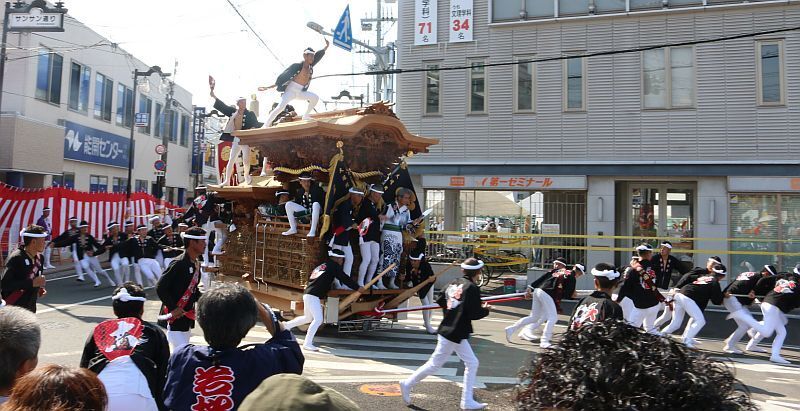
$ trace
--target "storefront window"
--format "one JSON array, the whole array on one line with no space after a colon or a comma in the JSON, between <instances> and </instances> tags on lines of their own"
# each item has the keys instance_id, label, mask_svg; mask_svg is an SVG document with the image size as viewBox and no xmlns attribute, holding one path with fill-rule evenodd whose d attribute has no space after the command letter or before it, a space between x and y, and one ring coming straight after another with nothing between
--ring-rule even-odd
<instances>
[{"instance_id":1,"label":"storefront window","mask_svg":"<svg viewBox=\"0 0 800 411\"><path fill-rule=\"evenodd\" d=\"M779 270L785 271L790 270L800 261L800 257L784 254L800 252L800 195L792 194L742 194L732 193L729 200L730 208L731 251L752 252L764 252L769 253L764 255L754 254L735 254L731 256L731 266L728 270L735 274L747 271L758 271L766 264L775 264Z\"/></svg>"}]
</instances>

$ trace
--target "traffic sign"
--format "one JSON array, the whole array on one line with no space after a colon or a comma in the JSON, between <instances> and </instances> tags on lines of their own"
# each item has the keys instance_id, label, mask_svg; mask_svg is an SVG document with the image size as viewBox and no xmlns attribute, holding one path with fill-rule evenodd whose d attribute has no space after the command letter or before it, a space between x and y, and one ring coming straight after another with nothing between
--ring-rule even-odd
<instances>
[{"instance_id":1,"label":"traffic sign","mask_svg":"<svg viewBox=\"0 0 800 411\"><path fill-rule=\"evenodd\" d=\"M350 15L349 4L344 11L336 28L334 31L333 40L333 44L347 51L352 51L352 33Z\"/></svg>"},{"instance_id":2,"label":"traffic sign","mask_svg":"<svg viewBox=\"0 0 800 411\"><path fill-rule=\"evenodd\" d=\"M166 167L166 163L162 160L156 160L154 163L154 169L157 171L164 171Z\"/></svg>"},{"instance_id":3,"label":"traffic sign","mask_svg":"<svg viewBox=\"0 0 800 411\"><path fill-rule=\"evenodd\" d=\"M154 175L157 177L161 177L165 176L165 172L163 171L154 171Z\"/></svg>"},{"instance_id":4,"label":"traffic sign","mask_svg":"<svg viewBox=\"0 0 800 411\"><path fill-rule=\"evenodd\" d=\"M138 127L147 127L149 124L149 113L143 112L145 113L135 113L135 126Z\"/></svg>"},{"instance_id":5,"label":"traffic sign","mask_svg":"<svg viewBox=\"0 0 800 411\"><path fill-rule=\"evenodd\" d=\"M166 147L162 144L160 144L156 146L155 149L156 154L161 155L165 153L166 151Z\"/></svg>"}]
</instances>

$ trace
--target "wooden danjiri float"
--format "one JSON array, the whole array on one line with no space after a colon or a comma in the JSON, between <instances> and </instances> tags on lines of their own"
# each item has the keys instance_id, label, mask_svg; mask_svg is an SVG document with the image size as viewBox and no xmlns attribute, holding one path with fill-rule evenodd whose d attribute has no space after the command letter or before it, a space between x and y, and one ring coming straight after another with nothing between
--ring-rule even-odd
<instances>
[{"instance_id":1,"label":"wooden danjiri float","mask_svg":"<svg viewBox=\"0 0 800 411\"><path fill-rule=\"evenodd\" d=\"M439 141L411 134L393 112L389 104L378 102L367 107L316 114L311 120L289 119L272 127L239 131L234 133L245 144L260 151L268 160L271 171L267 177L253 177L252 185L210 187L219 197L232 202L234 231L230 234L224 246L225 253L218 260L218 279L224 281L247 281L257 298L284 312L287 317L301 315L303 292L311 271L327 257L326 231L330 228L329 222L333 204L324 204L316 237L306 237L311 225L298 224L298 233L289 237L280 234L290 228L286 218L268 212L278 203L276 192L288 189L293 199L299 185L296 181L300 172L312 172L315 181L330 193L333 175L340 179L343 164L357 187L364 187L372 183L387 184L386 179L399 167L406 167L405 158L425 151ZM371 290L364 295L348 290L332 290L323 304L325 323L338 325L339 332L358 332L390 327L397 318L375 315L376 307L393 308L403 305L420 287L410 289L390 290ZM353 272L357 273L359 262L357 240L355 238ZM325 203L336 201L328 192Z\"/></svg>"}]
</instances>

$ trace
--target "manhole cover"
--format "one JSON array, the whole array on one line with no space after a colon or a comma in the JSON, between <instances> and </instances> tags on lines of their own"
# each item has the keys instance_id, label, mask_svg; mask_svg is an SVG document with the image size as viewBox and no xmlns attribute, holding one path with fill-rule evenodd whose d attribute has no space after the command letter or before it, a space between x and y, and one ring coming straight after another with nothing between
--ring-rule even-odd
<instances>
[{"instance_id":1,"label":"manhole cover","mask_svg":"<svg viewBox=\"0 0 800 411\"><path fill-rule=\"evenodd\" d=\"M366 384L359 387L360 392L370 395L376 396L393 397L401 396L400 385L396 383L394 384Z\"/></svg>"},{"instance_id":2,"label":"manhole cover","mask_svg":"<svg viewBox=\"0 0 800 411\"><path fill-rule=\"evenodd\" d=\"M64 329L69 327L70 326L66 323L62 322L50 321L41 321L43 322L39 322L39 324L40 328L45 329Z\"/></svg>"}]
</instances>

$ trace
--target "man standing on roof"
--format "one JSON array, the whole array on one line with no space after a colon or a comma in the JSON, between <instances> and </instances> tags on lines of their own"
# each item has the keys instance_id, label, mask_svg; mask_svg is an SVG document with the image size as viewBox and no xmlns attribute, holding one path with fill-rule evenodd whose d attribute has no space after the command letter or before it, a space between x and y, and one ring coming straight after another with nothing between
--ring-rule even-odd
<instances>
[{"instance_id":1,"label":"man standing on roof","mask_svg":"<svg viewBox=\"0 0 800 411\"><path fill-rule=\"evenodd\" d=\"M220 137L220 141L232 142L232 144L224 178L220 186L229 185L233 171L235 161L241 151L243 160L245 180L244 182L247 186L251 184L250 168L250 150L248 145L240 145L240 138L232 136L232 132L240 130L245 130L255 128L260 128L263 124L258 121L256 113L246 108L246 98L242 97L237 98L235 107L227 105L217 98L214 91L214 83L213 78L209 78L210 88L211 86L210 96L215 99L214 106L215 109L229 118L229 119Z\"/></svg>"},{"instance_id":2,"label":"man standing on roof","mask_svg":"<svg viewBox=\"0 0 800 411\"><path fill-rule=\"evenodd\" d=\"M310 120L309 115L316 105L319 99L317 95L308 91L309 86L313 75L313 68L323 57L329 46L329 41L325 38L325 47L321 50L316 52L310 47L305 49L303 53L303 61L289 66L276 80L275 86L278 91L283 93L280 103L270 112L266 122L267 127L271 127L273 122L292 100L300 99L308 101L308 106L302 120Z\"/></svg>"}]
</instances>

